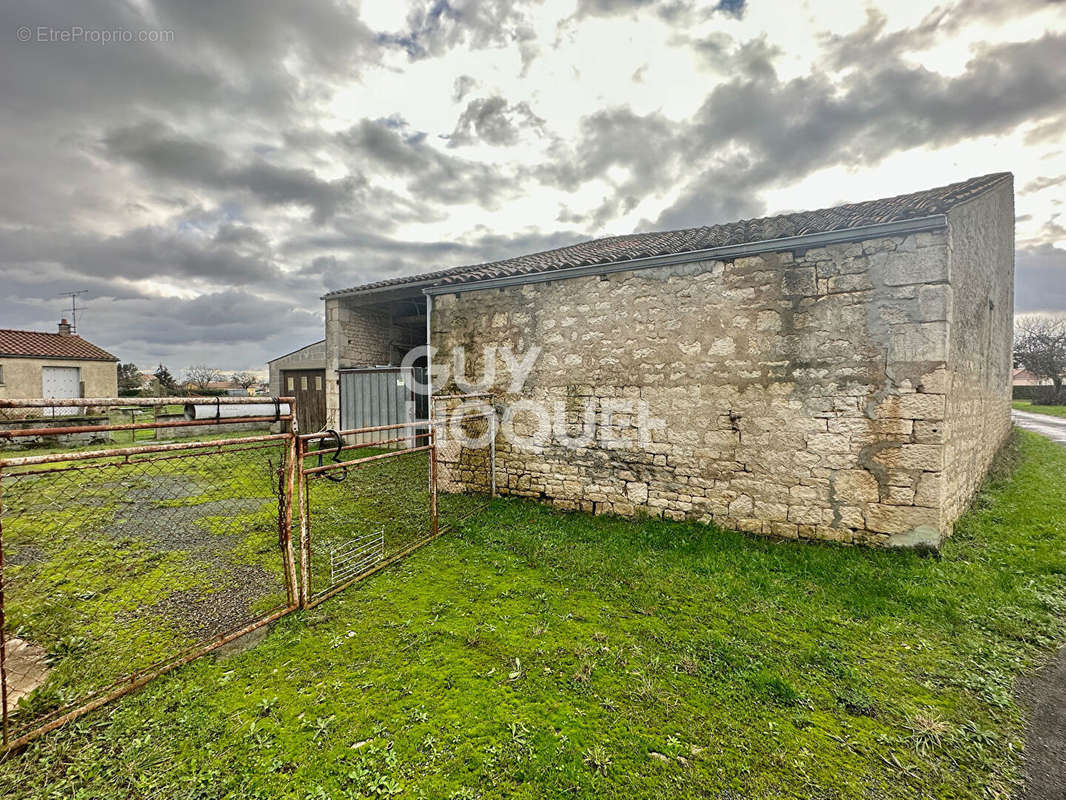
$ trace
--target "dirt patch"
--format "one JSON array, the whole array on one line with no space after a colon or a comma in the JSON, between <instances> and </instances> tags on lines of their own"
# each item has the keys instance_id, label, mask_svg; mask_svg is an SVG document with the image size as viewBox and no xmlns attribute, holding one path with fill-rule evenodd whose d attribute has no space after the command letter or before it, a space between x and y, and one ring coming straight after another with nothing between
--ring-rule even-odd
<instances>
[{"instance_id":1,"label":"dirt patch","mask_svg":"<svg viewBox=\"0 0 1066 800\"><path fill-rule=\"evenodd\" d=\"M7 706L9 713L15 710L20 699L29 695L46 681L50 670L46 660L45 650L39 646L19 638L10 638L5 645L5 662L7 685Z\"/></svg>"},{"instance_id":2,"label":"dirt patch","mask_svg":"<svg viewBox=\"0 0 1066 800\"><path fill-rule=\"evenodd\" d=\"M1029 712L1024 755L1025 769L1025 786L1018 800L1062 800L1066 783L1066 646L1058 651L1055 657L1043 668L1019 681L1016 692L1019 701Z\"/></svg>"},{"instance_id":3,"label":"dirt patch","mask_svg":"<svg viewBox=\"0 0 1066 800\"><path fill-rule=\"evenodd\" d=\"M284 590L278 579L260 566L236 563L232 560L242 547L242 533L236 525L231 532L213 531L201 523L208 518L229 518L239 514L254 513L275 502L273 498L242 497L196 503L191 500L204 492L204 486L185 477L155 476L127 489L111 533L136 539L155 552L181 552L209 567L214 579L212 587L175 591L140 609L135 616L153 615L162 617L179 630L198 640L204 640L246 625L254 619L251 609L262 598ZM190 499L180 505L160 505L161 501Z\"/></svg>"},{"instance_id":4,"label":"dirt patch","mask_svg":"<svg viewBox=\"0 0 1066 800\"><path fill-rule=\"evenodd\" d=\"M142 609L145 614L162 616L184 632L199 640L204 640L244 626L252 622L255 618L250 609L260 599L279 590L277 579L258 566L235 566L230 568L223 585L216 587L214 591L194 590L185 590L174 592L162 600Z\"/></svg>"}]
</instances>

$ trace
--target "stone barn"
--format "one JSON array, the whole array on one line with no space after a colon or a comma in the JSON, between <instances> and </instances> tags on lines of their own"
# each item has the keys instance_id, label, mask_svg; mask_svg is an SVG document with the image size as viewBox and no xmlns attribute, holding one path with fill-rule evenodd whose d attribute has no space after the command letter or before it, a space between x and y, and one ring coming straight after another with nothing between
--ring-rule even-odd
<instances>
[{"instance_id":1,"label":"stone barn","mask_svg":"<svg viewBox=\"0 0 1066 800\"><path fill-rule=\"evenodd\" d=\"M460 370L471 381L484 375L503 418L497 445L500 492L539 498L565 509L712 521L724 527L785 537L895 546L938 546L969 502L1010 429L1014 224L1012 175L999 173L897 197L692 229L617 236L516 258L383 281L326 296L327 406L334 415L338 406L336 371L346 365L397 363L412 346L432 340L430 369L438 392L453 393ZM641 428L636 447L584 431L586 421L605 429ZM523 381L513 381L506 368L528 355Z\"/></svg>"}]
</instances>

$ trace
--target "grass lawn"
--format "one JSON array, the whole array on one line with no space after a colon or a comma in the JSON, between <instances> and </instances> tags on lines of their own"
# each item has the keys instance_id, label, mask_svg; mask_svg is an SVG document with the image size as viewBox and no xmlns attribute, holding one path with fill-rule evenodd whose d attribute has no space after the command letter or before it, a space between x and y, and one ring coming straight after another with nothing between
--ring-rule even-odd
<instances>
[{"instance_id":1,"label":"grass lawn","mask_svg":"<svg viewBox=\"0 0 1066 800\"><path fill-rule=\"evenodd\" d=\"M1022 432L1018 468L983 493L938 558L758 539L689 524L592 518L515 500L496 500L485 514L311 612L284 617L258 647L226 658L205 658L150 684L145 690L34 743L0 765L0 795L13 797L334 798L395 795L417 797L1007 798L1019 779L1023 721L1011 692L1016 677L1049 656L1066 635L1066 449Z\"/></svg>"},{"instance_id":2,"label":"grass lawn","mask_svg":"<svg viewBox=\"0 0 1066 800\"><path fill-rule=\"evenodd\" d=\"M1012 407L1017 410L1043 414L1066 418L1066 406L1056 405L1057 406L1035 405L1030 401L1021 400L1012 402Z\"/></svg>"}]
</instances>

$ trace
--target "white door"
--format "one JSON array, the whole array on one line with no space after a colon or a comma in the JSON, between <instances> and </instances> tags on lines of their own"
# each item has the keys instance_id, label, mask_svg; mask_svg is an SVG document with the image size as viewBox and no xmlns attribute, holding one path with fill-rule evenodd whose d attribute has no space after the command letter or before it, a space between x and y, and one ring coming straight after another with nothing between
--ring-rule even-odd
<instances>
[{"instance_id":1,"label":"white door","mask_svg":"<svg viewBox=\"0 0 1066 800\"><path fill-rule=\"evenodd\" d=\"M54 367L44 366L42 370L42 385L44 398L75 398L80 397L80 369L76 367ZM59 407L54 410L56 416L72 416L80 413L80 409L76 407Z\"/></svg>"}]
</instances>

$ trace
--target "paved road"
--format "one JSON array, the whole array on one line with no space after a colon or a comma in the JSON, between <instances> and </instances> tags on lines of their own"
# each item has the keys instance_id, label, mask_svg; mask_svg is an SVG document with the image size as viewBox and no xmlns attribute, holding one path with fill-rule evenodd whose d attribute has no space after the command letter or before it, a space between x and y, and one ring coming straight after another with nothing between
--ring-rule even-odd
<instances>
[{"instance_id":1,"label":"paved road","mask_svg":"<svg viewBox=\"0 0 1066 800\"><path fill-rule=\"evenodd\" d=\"M1020 427L1043 435L1061 444L1066 445L1066 418L1055 417L1043 414L1012 410L1012 416L1015 423Z\"/></svg>"}]
</instances>

